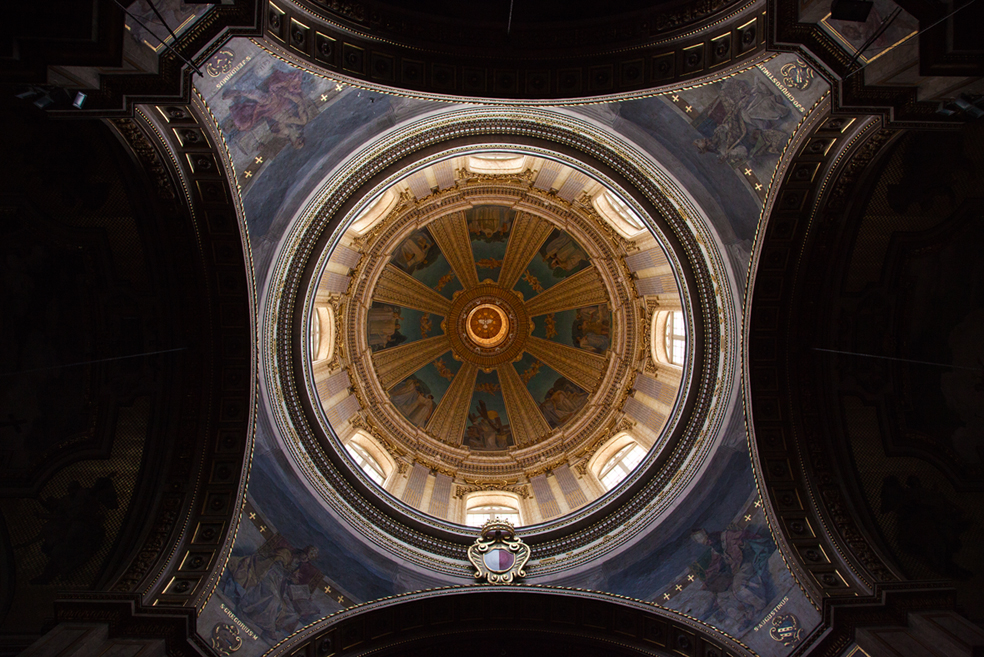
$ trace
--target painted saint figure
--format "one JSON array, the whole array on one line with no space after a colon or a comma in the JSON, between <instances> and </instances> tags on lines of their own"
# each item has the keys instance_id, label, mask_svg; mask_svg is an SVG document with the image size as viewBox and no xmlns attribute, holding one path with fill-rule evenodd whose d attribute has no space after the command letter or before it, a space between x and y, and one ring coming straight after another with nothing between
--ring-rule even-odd
<instances>
[{"instance_id":1,"label":"painted saint figure","mask_svg":"<svg viewBox=\"0 0 984 657\"><path fill-rule=\"evenodd\" d=\"M546 393L543 400L539 406L544 417L553 429L565 423L584 407L588 397L588 393L564 377L560 377Z\"/></svg>"},{"instance_id":2,"label":"painted saint figure","mask_svg":"<svg viewBox=\"0 0 984 657\"><path fill-rule=\"evenodd\" d=\"M467 211L468 229L472 240L481 240L487 242L501 242L508 239L514 212L508 208L497 206L478 206Z\"/></svg>"},{"instance_id":3,"label":"painted saint figure","mask_svg":"<svg viewBox=\"0 0 984 657\"><path fill-rule=\"evenodd\" d=\"M758 619L775 591L768 565L769 558L775 550L774 544L766 531L750 526L741 528L731 524L726 530L718 532L708 532L703 529L697 529L692 532L691 539L707 548L697 560L691 564L691 571L702 583L702 595L695 600L700 607L695 610L695 615L703 620L709 620L716 616L722 621L742 632L752 626Z\"/></svg>"},{"instance_id":4,"label":"painted saint figure","mask_svg":"<svg viewBox=\"0 0 984 657\"><path fill-rule=\"evenodd\" d=\"M262 630L264 638L275 643L302 624L314 619L321 613L311 598L323 576L313 563L319 553L317 547L309 546L302 549L294 549L278 534L270 539L252 555L230 557L223 590L236 604L237 612L245 616Z\"/></svg>"},{"instance_id":5,"label":"painted saint figure","mask_svg":"<svg viewBox=\"0 0 984 657\"><path fill-rule=\"evenodd\" d=\"M586 308L578 309L572 327L572 339L574 344L582 349L600 354L604 353L610 348L611 315L604 304Z\"/></svg>"},{"instance_id":6,"label":"painted saint figure","mask_svg":"<svg viewBox=\"0 0 984 657\"><path fill-rule=\"evenodd\" d=\"M395 407L414 425L423 428L426 424L436 407L436 403L433 395L425 383L414 376L411 376L394 386L390 391L390 398Z\"/></svg>"},{"instance_id":7,"label":"painted saint figure","mask_svg":"<svg viewBox=\"0 0 984 657\"><path fill-rule=\"evenodd\" d=\"M477 413L469 413L468 417L471 423L466 430L465 443L472 449L483 451L504 450L514 444L510 424L504 424L497 412L488 408L484 400L478 400Z\"/></svg>"},{"instance_id":8,"label":"painted saint figure","mask_svg":"<svg viewBox=\"0 0 984 657\"><path fill-rule=\"evenodd\" d=\"M572 273L588 262L588 256L581 246L567 233L556 231L547 241L540 251L541 256L549 267L554 270L554 276L558 278L564 277Z\"/></svg>"},{"instance_id":9,"label":"painted saint figure","mask_svg":"<svg viewBox=\"0 0 984 657\"><path fill-rule=\"evenodd\" d=\"M375 304L368 310L367 325L367 341L372 352L399 345L408 338L400 332L401 322L401 309L395 306L380 304Z\"/></svg>"},{"instance_id":10,"label":"painted saint figure","mask_svg":"<svg viewBox=\"0 0 984 657\"><path fill-rule=\"evenodd\" d=\"M435 241L424 228L411 234L398 245L391 261L394 265L411 275L415 272L425 268L434 262L440 253Z\"/></svg>"},{"instance_id":11,"label":"painted saint figure","mask_svg":"<svg viewBox=\"0 0 984 657\"><path fill-rule=\"evenodd\" d=\"M223 98L232 99L230 110L233 126L240 132L249 132L262 123L272 134L286 139L297 150L304 146L303 127L318 113L312 102L305 97L302 87L304 79L300 71L286 72L274 69L258 89L252 90L227 89L223 94Z\"/></svg>"}]
</instances>

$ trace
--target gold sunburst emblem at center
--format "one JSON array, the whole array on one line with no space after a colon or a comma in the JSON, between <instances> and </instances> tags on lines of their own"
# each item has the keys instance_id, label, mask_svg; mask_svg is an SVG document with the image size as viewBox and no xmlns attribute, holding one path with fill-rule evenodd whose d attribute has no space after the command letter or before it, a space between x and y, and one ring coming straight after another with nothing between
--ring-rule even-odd
<instances>
[{"instance_id":1,"label":"gold sunburst emblem at center","mask_svg":"<svg viewBox=\"0 0 984 657\"><path fill-rule=\"evenodd\" d=\"M486 303L478 306L471 310L466 321L466 331L469 338L478 345L485 347L493 347L503 342L509 334L509 321L504 311L494 304Z\"/></svg>"}]
</instances>

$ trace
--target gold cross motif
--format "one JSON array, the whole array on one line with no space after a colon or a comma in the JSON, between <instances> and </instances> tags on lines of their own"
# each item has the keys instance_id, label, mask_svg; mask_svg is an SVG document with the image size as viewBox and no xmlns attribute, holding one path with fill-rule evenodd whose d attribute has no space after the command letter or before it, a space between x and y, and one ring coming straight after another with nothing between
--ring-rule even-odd
<instances>
[{"instance_id":1,"label":"gold cross motif","mask_svg":"<svg viewBox=\"0 0 984 657\"><path fill-rule=\"evenodd\" d=\"M750 168L746 168L744 171L745 175L748 176L752 175L753 172L752 171Z\"/></svg>"},{"instance_id":2,"label":"gold cross motif","mask_svg":"<svg viewBox=\"0 0 984 657\"><path fill-rule=\"evenodd\" d=\"M259 531L262 533L266 532L267 529L264 524L259 527Z\"/></svg>"},{"instance_id":3,"label":"gold cross motif","mask_svg":"<svg viewBox=\"0 0 984 657\"><path fill-rule=\"evenodd\" d=\"M758 508L762 506L762 503L760 499L757 499L754 504L755 507Z\"/></svg>"},{"instance_id":4,"label":"gold cross motif","mask_svg":"<svg viewBox=\"0 0 984 657\"><path fill-rule=\"evenodd\" d=\"M344 599L344 596L339 595L337 598L339 604L343 603Z\"/></svg>"},{"instance_id":5,"label":"gold cross motif","mask_svg":"<svg viewBox=\"0 0 984 657\"><path fill-rule=\"evenodd\" d=\"M248 179L249 178L251 178L253 174L252 171L248 170L247 169L244 173L244 177Z\"/></svg>"},{"instance_id":6,"label":"gold cross motif","mask_svg":"<svg viewBox=\"0 0 984 657\"><path fill-rule=\"evenodd\" d=\"M674 103L679 101L679 95L674 94L671 97Z\"/></svg>"},{"instance_id":7,"label":"gold cross motif","mask_svg":"<svg viewBox=\"0 0 984 657\"><path fill-rule=\"evenodd\" d=\"M750 514L746 514L744 517L744 518L746 522L751 521L751 516Z\"/></svg>"},{"instance_id":8,"label":"gold cross motif","mask_svg":"<svg viewBox=\"0 0 984 657\"><path fill-rule=\"evenodd\" d=\"M255 520L256 518L256 513L254 512L250 512L249 515L249 519L251 520Z\"/></svg>"},{"instance_id":9,"label":"gold cross motif","mask_svg":"<svg viewBox=\"0 0 984 657\"><path fill-rule=\"evenodd\" d=\"M667 600L670 599L670 594L668 593L664 593L663 597Z\"/></svg>"},{"instance_id":10,"label":"gold cross motif","mask_svg":"<svg viewBox=\"0 0 984 657\"><path fill-rule=\"evenodd\" d=\"M688 105L685 108L685 112L690 113L691 113L693 109L692 106Z\"/></svg>"},{"instance_id":11,"label":"gold cross motif","mask_svg":"<svg viewBox=\"0 0 984 657\"><path fill-rule=\"evenodd\" d=\"M255 158L255 163L259 164L263 162L263 158L262 156L258 156L256 157Z\"/></svg>"},{"instance_id":12,"label":"gold cross motif","mask_svg":"<svg viewBox=\"0 0 984 657\"><path fill-rule=\"evenodd\" d=\"M340 83L336 83L335 89L336 91L340 91L343 89L343 85Z\"/></svg>"},{"instance_id":13,"label":"gold cross motif","mask_svg":"<svg viewBox=\"0 0 984 657\"><path fill-rule=\"evenodd\" d=\"M321 94L320 98L322 102L323 102L327 101L328 97L328 95L326 94Z\"/></svg>"},{"instance_id":14,"label":"gold cross motif","mask_svg":"<svg viewBox=\"0 0 984 657\"><path fill-rule=\"evenodd\" d=\"M755 190L758 191L759 191L762 189L762 185L759 183L758 182L755 186Z\"/></svg>"},{"instance_id":15,"label":"gold cross motif","mask_svg":"<svg viewBox=\"0 0 984 657\"><path fill-rule=\"evenodd\" d=\"M324 585L324 590L325 594L330 594L331 592L331 587L327 585L325 587Z\"/></svg>"},{"instance_id":16,"label":"gold cross motif","mask_svg":"<svg viewBox=\"0 0 984 657\"><path fill-rule=\"evenodd\" d=\"M682 585L678 584L675 587L676 590L678 591L682 591Z\"/></svg>"},{"instance_id":17,"label":"gold cross motif","mask_svg":"<svg viewBox=\"0 0 984 657\"><path fill-rule=\"evenodd\" d=\"M694 580L694 576L695 575L692 574L688 575L688 581L692 581L691 582Z\"/></svg>"}]
</instances>

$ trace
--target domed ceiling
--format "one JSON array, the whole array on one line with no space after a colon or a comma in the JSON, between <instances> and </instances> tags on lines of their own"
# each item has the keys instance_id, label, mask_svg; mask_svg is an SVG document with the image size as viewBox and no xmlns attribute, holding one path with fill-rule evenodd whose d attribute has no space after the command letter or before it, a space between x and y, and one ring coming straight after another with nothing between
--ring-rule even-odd
<instances>
[{"instance_id":1,"label":"domed ceiling","mask_svg":"<svg viewBox=\"0 0 984 657\"><path fill-rule=\"evenodd\" d=\"M327 359L320 342L337 324L343 335L341 360L359 401L359 413L347 422L331 421L332 398L321 395L329 425L348 445L353 442L386 480L387 463L419 463L459 485L459 502L471 492L500 491L528 500L530 480L573 458L587 472L593 456L617 434L630 436L633 423L623 417L622 408L645 357L643 332L650 328L624 258L642 247L662 263L667 305L680 307L677 281L660 246L635 211L616 192L569 166L521 152L479 152L438 162L413 173L386 190L344 231L339 254L360 253L353 282L344 294L317 301L311 340L314 363ZM568 481L578 492L570 511L605 492L597 465L593 486ZM465 508L454 502L424 511L461 523ZM673 405L680 373L672 372L658 403L661 411ZM525 525L557 514L528 502L520 514ZM632 438L645 451L657 443L662 425L646 427L644 438ZM335 252L321 276L331 278Z\"/></svg>"}]
</instances>

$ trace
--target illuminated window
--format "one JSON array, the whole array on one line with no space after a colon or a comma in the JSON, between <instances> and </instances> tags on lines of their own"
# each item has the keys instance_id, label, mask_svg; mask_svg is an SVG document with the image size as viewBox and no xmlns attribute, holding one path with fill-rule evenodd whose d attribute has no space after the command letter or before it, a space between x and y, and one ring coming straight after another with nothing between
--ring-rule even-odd
<instances>
[{"instance_id":1,"label":"illuminated window","mask_svg":"<svg viewBox=\"0 0 984 657\"><path fill-rule=\"evenodd\" d=\"M686 328L681 311L676 311L669 314L666 325L665 332L665 347L667 358L672 364L679 365L683 364L686 352Z\"/></svg>"},{"instance_id":2,"label":"illuminated window","mask_svg":"<svg viewBox=\"0 0 984 657\"><path fill-rule=\"evenodd\" d=\"M594 197L592 202L596 211L622 234L627 237L633 237L645 227L638 214L627 204L614 194L604 191Z\"/></svg>"},{"instance_id":3,"label":"illuminated window","mask_svg":"<svg viewBox=\"0 0 984 657\"><path fill-rule=\"evenodd\" d=\"M513 153L483 153L468 157L466 166L470 172L482 174L501 174L520 173L527 168L527 157Z\"/></svg>"},{"instance_id":4,"label":"illuminated window","mask_svg":"<svg viewBox=\"0 0 984 657\"><path fill-rule=\"evenodd\" d=\"M323 306L316 309L315 315L312 320L311 335L311 348L314 361L318 361L332 358L334 346L334 314L331 308L327 306Z\"/></svg>"},{"instance_id":5,"label":"illuminated window","mask_svg":"<svg viewBox=\"0 0 984 657\"><path fill-rule=\"evenodd\" d=\"M471 156L477 160L493 161L496 160L505 160L514 159L521 156L511 153L488 153L484 154Z\"/></svg>"},{"instance_id":6,"label":"illuminated window","mask_svg":"<svg viewBox=\"0 0 984 657\"><path fill-rule=\"evenodd\" d=\"M382 467L378 461L373 458L361 445L351 442L346 445L346 449L352 458L368 477L376 483L382 485L385 478L385 474Z\"/></svg>"},{"instance_id":7,"label":"illuminated window","mask_svg":"<svg viewBox=\"0 0 984 657\"><path fill-rule=\"evenodd\" d=\"M621 199L614 195L605 192L603 196L620 218L633 227L639 229L643 228L643 223L636 213L625 203Z\"/></svg>"},{"instance_id":8,"label":"illuminated window","mask_svg":"<svg viewBox=\"0 0 984 657\"><path fill-rule=\"evenodd\" d=\"M321 323L316 313L311 324L311 343L310 347L314 360L318 360L318 355L320 343Z\"/></svg>"},{"instance_id":9,"label":"illuminated window","mask_svg":"<svg viewBox=\"0 0 984 657\"><path fill-rule=\"evenodd\" d=\"M607 490L611 490L627 476L641 461L645 455L645 451L635 442L631 442L620 449L607 461L601 470L599 478Z\"/></svg>"},{"instance_id":10,"label":"illuminated window","mask_svg":"<svg viewBox=\"0 0 984 657\"><path fill-rule=\"evenodd\" d=\"M512 507L496 505L485 505L469 508L466 513L466 525L475 527L479 527L490 520L494 518L510 522L514 526L520 525L520 518L519 511Z\"/></svg>"},{"instance_id":11,"label":"illuminated window","mask_svg":"<svg viewBox=\"0 0 984 657\"><path fill-rule=\"evenodd\" d=\"M399 200L399 194L395 188L390 188L382 196L377 199L351 224L350 228L358 233L364 233L387 215L397 204Z\"/></svg>"}]
</instances>

